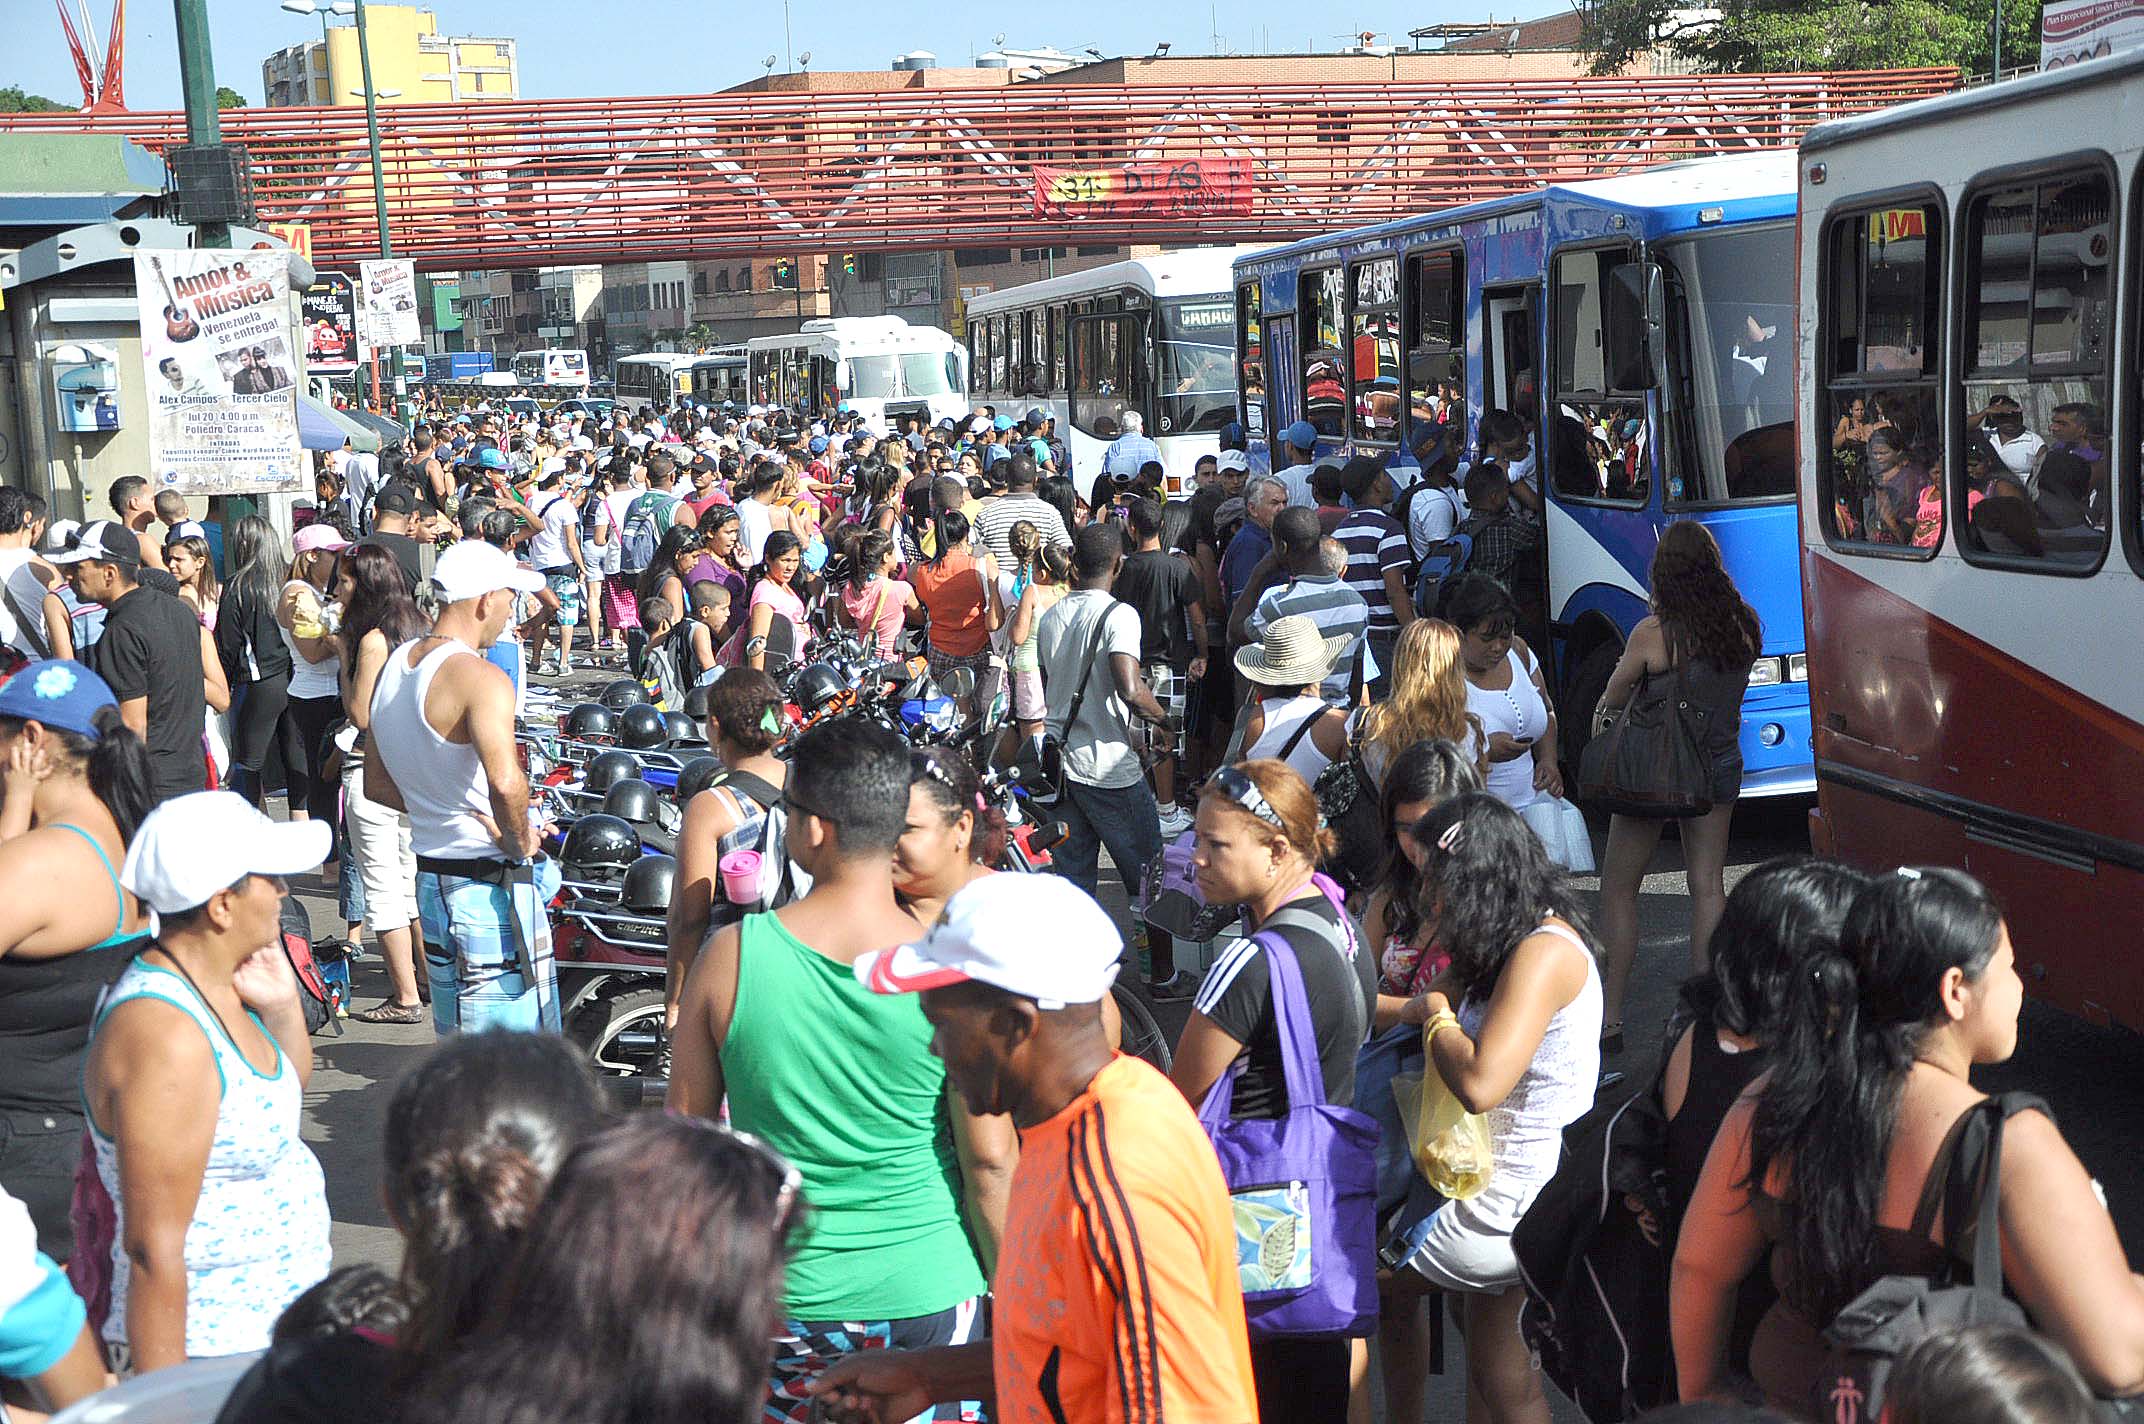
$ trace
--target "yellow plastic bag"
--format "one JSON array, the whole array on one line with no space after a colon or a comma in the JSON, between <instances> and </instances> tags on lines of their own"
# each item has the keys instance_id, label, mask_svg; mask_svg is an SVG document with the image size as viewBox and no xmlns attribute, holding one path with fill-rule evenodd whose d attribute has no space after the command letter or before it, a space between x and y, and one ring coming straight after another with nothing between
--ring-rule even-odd
<instances>
[{"instance_id":1,"label":"yellow plastic bag","mask_svg":"<svg viewBox=\"0 0 2144 1424\"><path fill-rule=\"evenodd\" d=\"M1396 1101L1409 1128L1410 1146L1416 1166L1433 1188L1448 1199L1457 1200L1478 1195L1491 1182L1493 1158L1486 1119L1467 1111L1446 1085L1430 1059L1421 1074L1394 1074L1392 1085Z\"/></svg>"}]
</instances>

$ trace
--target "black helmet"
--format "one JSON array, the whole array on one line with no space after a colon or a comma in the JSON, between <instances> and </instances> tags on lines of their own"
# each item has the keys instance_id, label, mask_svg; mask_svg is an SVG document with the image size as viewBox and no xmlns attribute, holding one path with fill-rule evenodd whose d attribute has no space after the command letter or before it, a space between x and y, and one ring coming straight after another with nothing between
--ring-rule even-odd
<instances>
[{"instance_id":1,"label":"black helmet","mask_svg":"<svg viewBox=\"0 0 2144 1424\"><path fill-rule=\"evenodd\" d=\"M581 882L613 878L632 864L641 854L641 839L633 826L613 815L596 814L582 817L568 829L560 853L561 867L567 877Z\"/></svg>"},{"instance_id":2,"label":"black helmet","mask_svg":"<svg viewBox=\"0 0 2144 1424\"><path fill-rule=\"evenodd\" d=\"M581 739L607 738L613 735L615 726L615 714L612 709L599 703L584 703L574 706L568 713L563 726L564 735L570 738Z\"/></svg>"},{"instance_id":3,"label":"black helmet","mask_svg":"<svg viewBox=\"0 0 2144 1424\"><path fill-rule=\"evenodd\" d=\"M647 704L650 700L646 688L634 678L620 678L606 684L599 695L600 704L614 712L623 713L628 707Z\"/></svg>"},{"instance_id":4,"label":"black helmet","mask_svg":"<svg viewBox=\"0 0 2144 1424\"><path fill-rule=\"evenodd\" d=\"M630 752L613 749L598 754L586 763L583 770L582 791L590 795L601 795L621 780L636 779L641 776L641 768Z\"/></svg>"},{"instance_id":5,"label":"black helmet","mask_svg":"<svg viewBox=\"0 0 2144 1424\"><path fill-rule=\"evenodd\" d=\"M617 780L604 795L601 814L623 819L638 829L652 828L658 825L657 797L653 787L644 779Z\"/></svg>"},{"instance_id":6,"label":"black helmet","mask_svg":"<svg viewBox=\"0 0 2144 1424\"><path fill-rule=\"evenodd\" d=\"M843 692L848 684L841 674L830 664L819 662L805 667L797 675L791 690L791 700L808 715L826 705Z\"/></svg>"},{"instance_id":7,"label":"black helmet","mask_svg":"<svg viewBox=\"0 0 2144 1424\"><path fill-rule=\"evenodd\" d=\"M673 857L663 854L643 855L626 870L620 889L620 905L625 910L644 915L664 915L669 907L677 871L677 862Z\"/></svg>"},{"instance_id":8,"label":"black helmet","mask_svg":"<svg viewBox=\"0 0 2144 1424\"><path fill-rule=\"evenodd\" d=\"M701 755L686 761L678 773L675 793L676 801L681 807L700 792L707 789L725 770L717 756Z\"/></svg>"},{"instance_id":9,"label":"black helmet","mask_svg":"<svg viewBox=\"0 0 2144 1424\"><path fill-rule=\"evenodd\" d=\"M682 708L684 714L698 722L704 722L710 711L711 682L696 685L684 693Z\"/></svg>"},{"instance_id":10,"label":"black helmet","mask_svg":"<svg viewBox=\"0 0 2144 1424\"><path fill-rule=\"evenodd\" d=\"M662 746L669 738L670 733L662 712L645 702L625 708L618 717L617 739L623 746L639 749L650 749Z\"/></svg>"},{"instance_id":11,"label":"black helmet","mask_svg":"<svg viewBox=\"0 0 2144 1424\"><path fill-rule=\"evenodd\" d=\"M673 710L662 713L668 733L668 739L673 745L681 743L706 744L700 725L684 712Z\"/></svg>"}]
</instances>

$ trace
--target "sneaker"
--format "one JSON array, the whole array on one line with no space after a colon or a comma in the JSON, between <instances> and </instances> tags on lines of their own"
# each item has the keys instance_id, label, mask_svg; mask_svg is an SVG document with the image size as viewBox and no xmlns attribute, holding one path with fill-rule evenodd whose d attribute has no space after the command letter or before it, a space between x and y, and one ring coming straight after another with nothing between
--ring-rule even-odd
<instances>
[{"instance_id":1,"label":"sneaker","mask_svg":"<svg viewBox=\"0 0 2144 1424\"><path fill-rule=\"evenodd\" d=\"M1145 986L1145 996L1153 1003L1188 1001L1195 996L1200 984L1199 978L1185 971L1178 970L1168 979L1159 983L1150 983Z\"/></svg>"},{"instance_id":2,"label":"sneaker","mask_svg":"<svg viewBox=\"0 0 2144 1424\"><path fill-rule=\"evenodd\" d=\"M1165 840L1173 840L1194 825L1194 815L1175 803L1160 808L1160 830Z\"/></svg>"}]
</instances>

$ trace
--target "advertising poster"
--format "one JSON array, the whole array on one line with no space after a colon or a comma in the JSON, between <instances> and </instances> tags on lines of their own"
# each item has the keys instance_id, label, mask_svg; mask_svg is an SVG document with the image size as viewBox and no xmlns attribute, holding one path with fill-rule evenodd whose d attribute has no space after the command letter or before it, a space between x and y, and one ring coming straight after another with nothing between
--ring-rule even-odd
<instances>
[{"instance_id":1,"label":"advertising poster","mask_svg":"<svg viewBox=\"0 0 2144 1424\"><path fill-rule=\"evenodd\" d=\"M2052 0L2042 7L2040 68L2047 71L2144 45L2144 0Z\"/></svg>"},{"instance_id":2,"label":"advertising poster","mask_svg":"<svg viewBox=\"0 0 2144 1424\"><path fill-rule=\"evenodd\" d=\"M417 344L422 342L413 264L405 260L374 260L361 263L364 340L369 347L383 348Z\"/></svg>"},{"instance_id":3,"label":"advertising poster","mask_svg":"<svg viewBox=\"0 0 2144 1424\"><path fill-rule=\"evenodd\" d=\"M202 249L138 252L135 261L142 353L150 416L151 483L188 494L275 492L309 488L299 444L296 398L301 353L292 323L286 252Z\"/></svg>"},{"instance_id":4,"label":"advertising poster","mask_svg":"<svg viewBox=\"0 0 2144 1424\"><path fill-rule=\"evenodd\" d=\"M324 375L348 374L358 366L357 298L355 281L345 273L322 271L301 296L306 364L309 374Z\"/></svg>"},{"instance_id":5,"label":"advertising poster","mask_svg":"<svg viewBox=\"0 0 2144 1424\"><path fill-rule=\"evenodd\" d=\"M1041 218L1126 220L1150 217L1241 217L1250 214L1254 192L1252 162L1247 156L1135 162L1095 169L1073 170L1037 165L1033 170L1033 212Z\"/></svg>"}]
</instances>

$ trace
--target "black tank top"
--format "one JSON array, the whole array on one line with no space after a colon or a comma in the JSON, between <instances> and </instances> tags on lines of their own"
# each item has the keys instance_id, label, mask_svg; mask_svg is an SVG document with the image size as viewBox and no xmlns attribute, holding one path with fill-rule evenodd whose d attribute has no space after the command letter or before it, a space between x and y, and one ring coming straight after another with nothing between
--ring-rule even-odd
<instances>
[{"instance_id":1,"label":"black tank top","mask_svg":"<svg viewBox=\"0 0 2144 1424\"><path fill-rule=\"evenodd\" d=\"M1716 1024L1710 1012L1700 1013L1689 1032L1691 1049L1686 1088L1681 1108L1668 1124L1665 1153L1670 1204L1678 1221L1689 1203L1718 1129L1740 1095L1764 1069L1766 1056L1760 1049L1731 1053L1720 1048Z\"/></svg>"},{"instance_id":2,"label":"black tank top","mask_svg":"<svg viewBox=\"0 0 2144 1424\"><path fill-rule=\"evenodd\" d=\"M0 1112L78 1118L82 1112L82 1086L91 1026L101 996L149 941L146 935L114 944L43 959L0 956Z\"/></svg>"}]
</instances>

